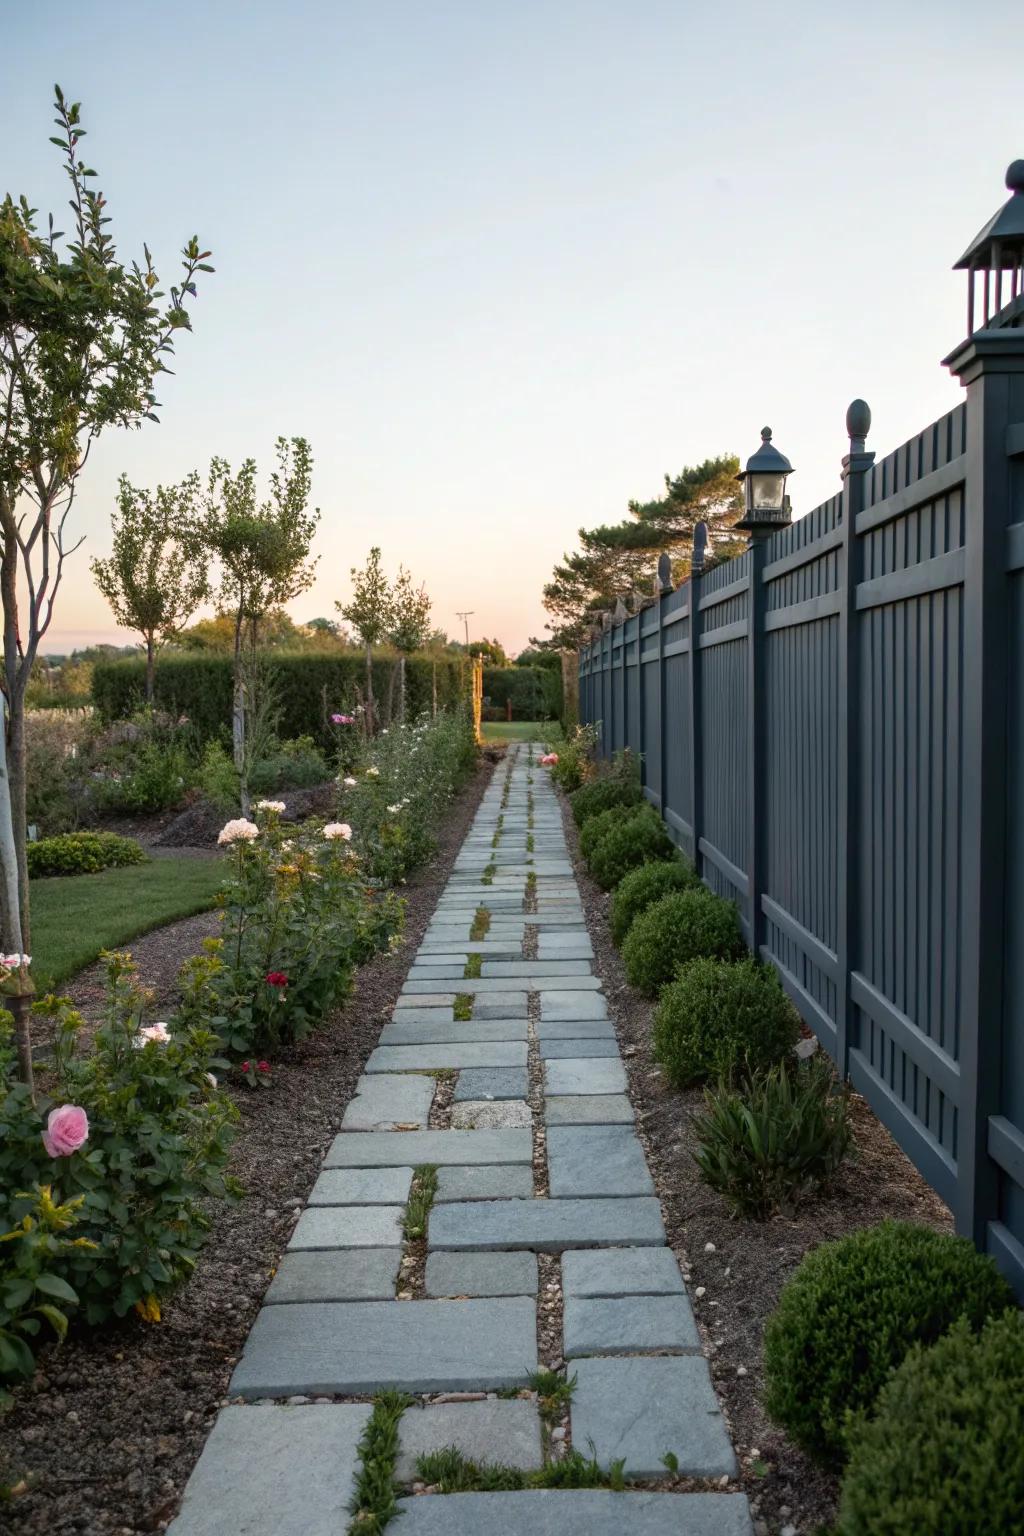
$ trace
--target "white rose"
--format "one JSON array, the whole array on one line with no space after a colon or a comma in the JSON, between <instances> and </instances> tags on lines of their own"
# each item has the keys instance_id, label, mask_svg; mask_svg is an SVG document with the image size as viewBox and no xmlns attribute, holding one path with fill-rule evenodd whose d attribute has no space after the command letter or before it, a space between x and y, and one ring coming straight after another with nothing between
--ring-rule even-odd
<instances>
[{"instance_id":1,"label":"white rose","mask_svg":"<svg viewBox=\"0 0 1024 1536\"><path fill-rule=\"evenodd\" d=\"M260 835L258 826L251 821L244 818L240 818L229 821L224 826L218 836L218 845L230 845L236 842L243 841L251 842Z\"/></svg>"},{"instance_id":2,"label":"white rose","mask_svg":"<svg viewBox=\"0 0 1024 1536\"><path fill-rule=\"evenodd\" d=\"M324 840L339 840L350 841L352 837L352 828L346 823L330 823L325 825L323 832Z\"/></svg>"}]
</instances>

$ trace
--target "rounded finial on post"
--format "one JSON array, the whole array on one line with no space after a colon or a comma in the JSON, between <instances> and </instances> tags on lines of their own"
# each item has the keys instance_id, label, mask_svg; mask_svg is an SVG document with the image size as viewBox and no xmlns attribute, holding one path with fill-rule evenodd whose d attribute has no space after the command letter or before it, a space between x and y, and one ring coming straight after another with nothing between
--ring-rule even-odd
<instances>
[{"instance_id":1,"label":"rounded finial on post","mask_svg":"<svg viewBox=\"0 0 1024 1536\"><path fill-rule=\"evenodd\" d=\"M659 557L657 567L657 589L661 592L671 591L672 585L672 577L671 558L667 552L663 552Z\"/></svg>"},{"instance_id":2,"label":"rounded finial on post","mask_svg":"<svg viewBox=\"0 0 1024 1536\"><path fill-rule=\"evenodd\" d=\"M1017 159L1010 164L1005 174L1005 184L1008 189L1015 194L1024 193L1024 159Z\"/></svg>"},{"instance_id":3,"label":"rounded finial on post","mask_svg":"<svg viewBox=\"0 0 1024 1536\"><path fill-rule=\"evenodd\" d=\"M691 571L699 574L704 568L706 549L708 534L708 528L706 522L702 520L695 525L693 537L693 549L691 563Z\"/></svg>"},{"instance_id":4,"label":"rounded finial on post","mask_svg":"<svg viewBox=\"0 0 1024 1536\"><path fill-rule=\"evenodd\" d=\"M772 428L766 426L761 429L761 436L762 442L770 442L772 438Z\"/></svg>"},{"instance_id":5,"label":"rounded finial on post","mask_svg":"<svg viewBox=\"0 0 1024 1536\"><path fill-rule=\"evenodd\" d=\"M850 442L851 452L863 452L865 448L865 440L871 425L871 415L870 408L864 400L858 398L851 403L846 414L846 426Z\"/></svg>"}]
</instances>

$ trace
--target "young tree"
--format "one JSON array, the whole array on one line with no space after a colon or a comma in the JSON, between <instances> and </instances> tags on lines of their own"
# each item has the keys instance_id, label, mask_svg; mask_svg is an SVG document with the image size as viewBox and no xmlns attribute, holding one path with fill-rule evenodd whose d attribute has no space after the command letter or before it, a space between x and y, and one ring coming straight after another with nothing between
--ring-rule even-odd
<instances>
[{"instance_id":1,"label":"young tree","mask_svg":"<svg viewBox=\"0 0 1024 1536\"><path fill-rule=\"evenodd\" d=\"M210 592L207 564L197 519L199 476L193 473L179 486L157 486L155 493L132 486L125 475L119 481L118 507L113 516L113 548L110 558L91 560L91 570L119 625L142 635L146 650L146 700L151 703L154 695L155 656L159 647L178 634Z\"/></svg>"},{"instance_id":2,"label":"young tree","mask_svg":"<svg viewBox=\"0 0 1024 1536\"><path fill-rule=\"evenodd\" d=\"M393 621L393 597L383 567L380 547L374 546L370 551L365 567L361 571L354 567L350 569L353 585L352 595L347 605L336 601L335 606L345 620L351 624L365 648L367 679L366 717L368 733L372 735L375 728L375 711L372 666L372 649L388 637Z\"/></svg>"},{"instance_id":3,"label":"young tree","mask_svg":"<svg viewBox=\"0 0 1024 1536\"><path fill-rule=\"evenodd\" d=\"M235 476L226 460L213 458L209 472L203 528L204 543L220 564L219 601L233 616L234 699L233 720L234 761L240 775L243 813L248 813L246 730L247 709L256 707L254 698L247 701L246 671L252 688L262 674L255 662L261 623L271 609L297 596L311 585L316 562L308 557L319 519L319 509L307 510L312 474L312 454L304 437L276 439L277 468L270 478L271 495L257 504L257 467L253 458L245 461ZM243 656L243 645L248 647L248 658Z\"/></svg>"},{"instance_id":4,"label":"young tree","mask_svg":"<svg viewBox=\"0 0 1024 1536\"><path fill-rule=\"evenodd\" d=\"M430 632L429 618L432 604L424 585L415 588L410 574L401 564L392 593L392 619L388 638L400 653L398 667L400 682L400 719L404 721L406 712L406 657L423 648Z\"/></svg>"},{"instance_id":5,"label":"young tree","mask_svg":"<svg viewBox=\"0 0 1024 1536\"><path fill-rule=\"evenodd\" d=\"M7 719L0 774L0 884L3 950L20 953L29 947L28 881L25 848L25 692L40 642L50 625L67 558L81 541L69 542L68 524L78 480L93 442L109 426L137 427L156 418L154 386L178 330L191 328L186 302L196 296L196 273L212 270L195 237L182 250L184 275L165 303L147 246L141 264L118 259L103 194L91 186L96 173L81 161L78 148L84 135L78 103L69 103L56 87L56 137L71 188L72 234L67 243L50 216L47 233L41 234L29 199L6 196L0 207L0 589L3 612L3 691ZM31 1082L31 1052L26 1005L31 986L24 966L6 985L16 1017L21 1071Z\"/></svg>"}]
</instances>

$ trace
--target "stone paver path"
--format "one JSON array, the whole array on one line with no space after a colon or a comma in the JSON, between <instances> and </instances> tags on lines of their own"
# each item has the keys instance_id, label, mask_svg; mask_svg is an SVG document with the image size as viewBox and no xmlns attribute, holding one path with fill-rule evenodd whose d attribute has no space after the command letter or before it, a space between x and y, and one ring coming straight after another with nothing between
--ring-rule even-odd
<instances>
[{"instance_id":1,"label":"stone paver path","mask_svg":"<svg viewBox=\"0 0 1024 1536\"><path fill-rule=\"evenodd\" d=\"M723 1486L738 1470L679 1269L666 1241L661 1212L634 1120L613 1026L598 978L553 787L528 750L516 747L488 788L378 1046L372 1053L231 1380L231 1393L189 1483L173 1536L232 1531L252 1536L345 1532L358 1466L357 1446L375 1392L393 1386L415 1395L402 1420L396 1476L409 1489L420 1454L454 1445L474 1459L536 1470L565 1444L544 1434L535 1398L499 1396L499 1390L524 1387L539 1364L537 1302L563 1301L563 1334L559 1354L576 1380L567 1429L574 1446L606 1467L619 1459L634 1482L662 1480L666 1454L707 1492L557 1490L404 1497L395 1529L405 1536L584 1536L626 1532L641 1536L751 1536L748 1500ZM437 1189L429 1219L425 1275L416 1280L401 1224L415 1169L436 1167Z\"/></svg>"}]
</instances>

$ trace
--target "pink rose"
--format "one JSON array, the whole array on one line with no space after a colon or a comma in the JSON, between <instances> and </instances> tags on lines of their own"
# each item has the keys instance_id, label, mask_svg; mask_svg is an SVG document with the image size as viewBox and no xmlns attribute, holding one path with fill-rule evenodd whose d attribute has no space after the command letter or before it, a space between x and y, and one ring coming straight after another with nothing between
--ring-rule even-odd
<instances>
[{"instance_id":1,"label":"pink rose","mask_svg":"<svg viewBox=\"0 0 1024 1536\"><path fill-rule=\"evenodd\" d=\"M76 1105L64 1104L51 1110L48 1117L47 1128L41 1135L49 1157L69 1156L82 1147L87 1139L89 1128L87 1115L84 1109Z\"/></svg>"}]
</instances>

